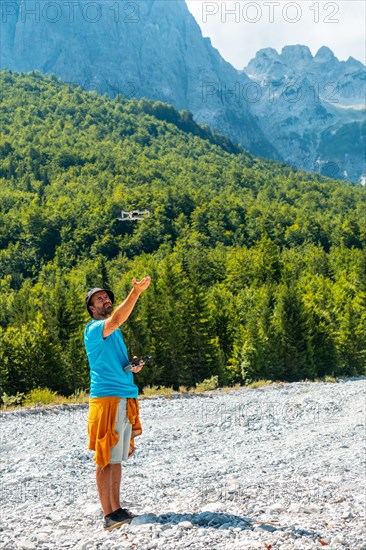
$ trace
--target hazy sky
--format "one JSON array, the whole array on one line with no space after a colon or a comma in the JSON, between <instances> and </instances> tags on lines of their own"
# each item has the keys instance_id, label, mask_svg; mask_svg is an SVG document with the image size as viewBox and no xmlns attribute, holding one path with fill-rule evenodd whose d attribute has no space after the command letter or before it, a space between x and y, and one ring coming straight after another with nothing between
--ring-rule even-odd
<instances>
[{"instance_id":1,"label":"hazy sky","mask_svg":"<svg viewBox=\"0 0 366 550\"><path fill-rule=\"evenodd\" d=\"M259 49L267 47L275 48L279 53L284 45L301 44L309 46L313 56L322 45L329 46L340 60L346 60L350 56L366 63L365 33L366 5L365 0L339 0L335 2L327 0L302 0L292 1L282 0L228 1L185 0L189 9L196 19L201 28L203 36L209 36L214 47L218 49L223 58L240 70L247 65Z\"/></svg>"}]
</instances>

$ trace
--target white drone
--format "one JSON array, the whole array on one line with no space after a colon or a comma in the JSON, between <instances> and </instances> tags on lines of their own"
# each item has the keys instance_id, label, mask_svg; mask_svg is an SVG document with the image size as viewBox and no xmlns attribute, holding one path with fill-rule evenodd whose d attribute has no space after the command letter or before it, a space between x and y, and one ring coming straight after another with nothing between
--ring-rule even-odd
<instances>
[{"instance_id":1,"label":"white drone","mask_svg":"<svg viewBox=\"0 0 366 550\"><path fill-rule=\"evenodd\" d=\"M150 211L146 210L139 211L141 210L123 211L122 209L121 213L121 217L117 218L120 221L132 221L143 220L150 217Z\"/></svg>"}]
</instances>

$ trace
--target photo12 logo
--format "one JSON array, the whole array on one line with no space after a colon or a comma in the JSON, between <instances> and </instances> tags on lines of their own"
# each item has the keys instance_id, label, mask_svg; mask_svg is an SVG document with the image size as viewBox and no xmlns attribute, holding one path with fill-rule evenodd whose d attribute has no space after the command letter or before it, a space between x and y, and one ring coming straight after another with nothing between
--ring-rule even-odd
<instances>
[{"instance_id":1,"label":"photo12 logo","mask_svg":"<svg viewBox=\"0 0 366 550\"><path fill-rule=\"evenodd\" d=\"M85 80L87 81L75 82L67 82L72 86L79 86L84 90L90 92L95 92L99 95L107 94L109 97L114 98L118 95L121 95L128 99L133 99L131 98L136 97L139 91L139 83L136 81L120 81L98 80Z\"/></svg>"},{"instance_id":2,"label":"photo12 logo","mask_svg":"<svg viewBox=\"0 0 366 550\"><path fill-rule=\"evenodd\" d=\"M228 405L222 403L216 404L206 404L202 407L201 416L202 423L208 423L217 422L226 428L243 427L249 430L265 430L277 425L285 425L289 426L294 423L305 424L331 423L338 422L344 417L346 409L343 396L339 395L336 400L325 402L311 400L299 402L297 401L288 401L284 404L275 401L271 402L261 403L255 400L250 400L233 402Z\"/></svg>"},{"instance_id":3,"label":"photo12 logo","mask_svg":"<svg viewBox=\"0 0 366 550\"><path fill-rule=\"evenodd\" d=\"M114 23L138 23L140 20L139 2L134 2L122 0L97 2L95 1L70 1L66 0L62 1L43 1L23 0L19 2L8 0L1 2L1 13L2 23L6 23L16 16L18 23L25 23L31 21L38 23L42 21L50 23L56 23L63 20L69 23L73 23L81 19L88 23L96 23L102 20L103 17Z\"/></svg>"},{"instance_id":4,"label":"photo12 logo","mask_svg":"<svg viewBox=\"0 0 366 550\"><path fill-rule=\"evenodd\" d=\"M325 23L332 24L339 23L339 19L336 17L340 10L340 6L335 2L330 2L326 1L322 2L290 2L266 1L260 2L256 1L244 2L235 1L237 2L202 2L202 23L206 23L215 18L222 23L230 22L241 23L257 23L261 21L265 21L271 23L282 21L288 23L297 23L302 19L306 12L311 14L314 23Z\"/></svg>"},{"instance_id":5,"label":"photo12 logo","mask_svg":"<svg viewBox=\"0 0 366 550\"><path fill-rule=\"evenodd\" d=\"M261 83L254 81L239 81L228 83L224 82L202 81L201 92L202 103L207 103L218 98L221 103L243 103L254 104L262 101L266 101L270 103L281 100L287 103L296 103L310 96L313 103L318 105L323 100L335 104L339 103L339 97L340 85L336 82L330 82L322 85L316 84L312 84L304 85L296 81L291 81L284 84L280 84L275 81L265 81Z\"/></svg>"},{"instance_id":6,"label":"photo12 logo","mask_svg":"<svg viewBox=\"0 0 366 550\"><path fill-rule=\"evenodd\" d=\"M0 497L2 502L8 505L11 503L14 508L24 503L44 503L46 500L49 505L63 501L65 505L69 505L81 499L85 501L93 497L93 491L91 487L87 485L79 485L69 480L71 479L60 482L56 479L47 478L46 475L36 471L35 474L27 476L22 480L9 479L8 482L5 478L0 484Z\"/></svg>"},{"instance_id":7,"label":"photo12 logo","mask_svg":"<svg viewBox=\"0 0 366 550\"><path fill-rule=\"evenodd\" d=\"M261 481L254 483L251 481L246 482L238 477L238 479L225 480L221 482L213 483L202 482L196 500L202 505L211 502L224 502L230 501L243 506L247 507L250 500L260 497L261 501L266 506L278 505L278 511L283 507L283 512L288 506L299 504L303 505L321 503L326 499L336 499L340 493L340 489L339 484L334 482L314 479L308 482L294 481L280 481L275 483L271 482Z\"/></svg>"}]
</instances>

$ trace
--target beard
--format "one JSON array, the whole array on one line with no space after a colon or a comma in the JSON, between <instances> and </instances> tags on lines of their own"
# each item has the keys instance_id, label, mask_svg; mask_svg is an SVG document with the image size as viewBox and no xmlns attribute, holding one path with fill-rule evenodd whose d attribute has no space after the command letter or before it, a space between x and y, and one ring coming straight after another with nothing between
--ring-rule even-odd
<instances>
[{"instance_id":1,"label":"beard","mask_svg":"<svg viewBox=\"0 0 366 550\"><path fill-rule=\"evenodd\" d=\"M100 310L100 314L104 316L107 316L111 314L113 310L113 305L107 305L109 306L102 307Z\"/></svg>"}]
</instances>

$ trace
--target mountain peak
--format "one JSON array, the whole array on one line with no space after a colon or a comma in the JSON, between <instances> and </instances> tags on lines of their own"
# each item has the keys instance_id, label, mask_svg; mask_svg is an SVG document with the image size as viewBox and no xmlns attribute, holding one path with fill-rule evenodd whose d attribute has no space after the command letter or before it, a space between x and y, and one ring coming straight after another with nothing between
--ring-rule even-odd
<instances>
[{"instance_id":1,"label":"mountain peak","mask_svg":"<svg viewBox=\"0 0 366 550\"><path fill-rule=\"evenodd\" d=\"M282 48L281 57L286 63L290 59L292 63L294 59L295 60L312 61L313 57L310 50L308 46L300 45L289 45Z\"/></svg>"},{"instance_id":2,"label":"mountain peak","mask_svg":"<svg viewBox=\"0 0 366 550\"><path fill-rule=\"evenodd\" d=\"M354 57L350 56L346 62L347 66L350 68L361 69L365 69L365 65L360 61L355 59Z\"/></svg>"},{"instance_id":3,"label":"mountain peak","mask_svg":"<svg viewBox=\"0 0 366 550\"><path fill-rule=\"evenodd\" d=\"M335 60L336 58L332 50L326 46L322 46L318 51L313 59L317 62L324 63Z\"/></svg>"},{"instance_id":4,"label":"mountain peak","mask_svg":"<svg viewBox=\"0 0 366 550\"><path fill-rule=\"evenodd\" d=\"M259 50L256 55L256 57L262 57L274 59L279 57L279 55L275 48L268 47Z\"/></svg>"},{"instance_id":5,"label":"mountain peak","mask_svg":"<svg viewBox=\"0 0 366 550\"><path fill-rule=\"evenodd\" d=\"M275 49L268 47L260 50L256 53L255 57L251 59L247 66L243 69L249 76L251 72L255 75L257 75L267 71L272 67L274 63L279 62L280 58L279 54Z\"/></svg>"}]
</instances>

